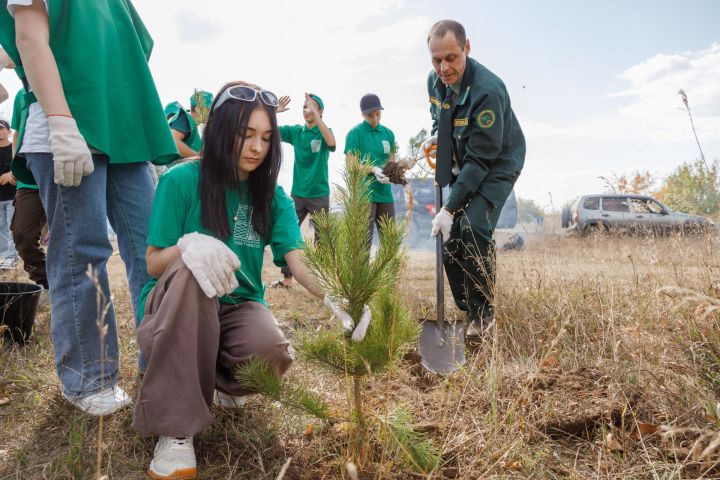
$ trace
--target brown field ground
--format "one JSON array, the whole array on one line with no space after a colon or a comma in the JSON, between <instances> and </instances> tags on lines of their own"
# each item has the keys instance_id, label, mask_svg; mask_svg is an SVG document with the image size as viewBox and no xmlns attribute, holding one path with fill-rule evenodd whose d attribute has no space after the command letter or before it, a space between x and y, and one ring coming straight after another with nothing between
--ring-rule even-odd
<instances>
[{"instance_id":1,"label":"brown field ground","mask_svg":"<svg viewBox=\"0 0 720 480\"><path fill-rule=\"evenodd\" d=\"M644 479L720 478L720 422L717 409L720 398L720 333L717 310L720 303L720 261L717 238L573 238L532 235L524 251L501 253L498 258L497 329L484 343L469 346L467 366L447 378L426 375L412 352L386 374L375 376L366 383L367 409L381 412L400 402L408 405L417 424L434 442L442 454L440 467L427 478L605 478ZM0 479L97 478L98 420L77 412L61 399L49 338L49 312L46 306L39 314L33 341L26 348L0 348L0 398L10 402L0 407ZM289 459L284 479L343 478L349 446L347 432L298 414L257 395L239 412L216 410L216 423L195 439L200 475L206 479L274 479ZM101 474L116 479L143 479L155 441L137 435L131 428L132 409L126 409L104 420ZM269 305L291 340L297 332L331 322L327 309L298 286L290 290L268 290ZM134 396L138 388L133 320L121 260L114 254L109 264L123 358L120 384ZM434 316L434 253L410 251L399 288L406 306L416 319ZM290 372L330 399L339 413L349 408L349 380L328 375L312 365L297 360ZM371 449L360 478L425 478L406 469L380 448ZM268 259L264 274L267 283L279 275ZM454 307L449 307L450 316L459 317Z\"/></svg>"}]
</instances>

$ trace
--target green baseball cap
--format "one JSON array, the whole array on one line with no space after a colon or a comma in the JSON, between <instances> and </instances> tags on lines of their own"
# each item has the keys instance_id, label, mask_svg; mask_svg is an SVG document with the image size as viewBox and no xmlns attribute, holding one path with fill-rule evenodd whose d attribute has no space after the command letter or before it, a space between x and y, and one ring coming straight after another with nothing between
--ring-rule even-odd
<instances>
[{"instance_id":1,"label":"green baseball cap","mask_svg":"<svg viewBox=\"0 0 720 480\"><path fill-rule=\"evenodd\" d=\"M320 110L324 110L324 104L322 100L318 95L314 94L310 93L312 94L309 94L309 97L316 101Z\"/></svg>"},{"instance_id":2,"label":"green baseball cap","mask_svg":"<svg viewBox=\"0 0 720 480\"><path fill-rule=\"evenodd\" d=\"M195 108L197 105L198 96L201 99L205 107L209 109L211 107L213 100L213 94L209 92L202 90L196 90L194 94L190 98L190 102L191 108Z\"/></svg>"}]
</instances>

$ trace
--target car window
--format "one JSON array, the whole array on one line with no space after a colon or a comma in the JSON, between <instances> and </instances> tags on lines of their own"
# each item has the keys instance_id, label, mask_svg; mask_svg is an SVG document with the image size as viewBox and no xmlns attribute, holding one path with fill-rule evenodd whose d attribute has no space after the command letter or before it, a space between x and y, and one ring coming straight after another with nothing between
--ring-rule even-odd
<instances>
[{"instance_id":1,"label":"car window","mask_svg":"<svg viewBox=\"0 0 720 480\"><path fill-rule=\"evenodd\" d=\"M652 213L651 209L650 209L645 200L636 198L631 198L630 203L631 211L634 213Z\"/></svg>"},{"instance_id":2,"label":"car window","mask_svg":"<svg viewBox=\"0 0 720 480\"><path fill-rule=\"evenodd\" d=\"M649 209L652 213L658 214L662 214L663 213L665 209L658 202L654 200L647 200L647 205Z\"/></svg>"},{"instance_id":3,"label":"car window","mask_svg":"<svg viewBox=\"0 0 720 480\"><path fill-rule=\"evenodd\" d=\"M599 208L599 198L597 197L592 197L590 198L586 198L583 203L583 208L587 210L598 210Z\"/></svg>"},{"instance_id":4,"label":"car window","mask_svg":"<svg viewBox=\"0 0 720 480\"><path fill-rule=\"evenodd\" d=\"M627 198L621 197L606 197L602 199L602 210L607 211L628 212L630 211L628 203Z\"/></svg>"}]
</instances>

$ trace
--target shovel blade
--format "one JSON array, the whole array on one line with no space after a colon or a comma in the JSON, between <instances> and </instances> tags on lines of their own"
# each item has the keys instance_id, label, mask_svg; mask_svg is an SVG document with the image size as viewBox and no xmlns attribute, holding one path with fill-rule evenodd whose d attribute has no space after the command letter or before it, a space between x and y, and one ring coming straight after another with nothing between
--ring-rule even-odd
<instances>
[{"instance_id":1,"label":"shovel blade","mask_svg":"<svg viewBox=\"0 0 720 480\"><path fill-rule=\"evenodd\" d=\"M423 324L418 343L418 349L423 367L432 373L444 375L450 374L465 364L464 331L462 324L442 322L445 326L441 327L435 322L426 321Z\"/></svg>"}]
</instances>

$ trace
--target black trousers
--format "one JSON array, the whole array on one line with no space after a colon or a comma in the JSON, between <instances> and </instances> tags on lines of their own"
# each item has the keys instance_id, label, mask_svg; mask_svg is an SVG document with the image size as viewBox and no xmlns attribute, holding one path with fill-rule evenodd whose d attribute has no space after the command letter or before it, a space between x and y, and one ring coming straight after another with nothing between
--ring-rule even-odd
<instances>
[{"instance_id":1,"label":"black trousers","mask_svg":"<svg viewBox=\"0 0 720 480\"><path fill-rule=\"evenodd\" d=\"M456 213L450 232L449 238L444 245L443 263L454 300L459 309L466 312L470 321L480 319L485 315L492 315L494 298L496 250L493 234L502 210L502 205L495 206L480 194L476 194L464 207Z\"/></svg>"}]
</instances>

